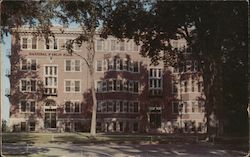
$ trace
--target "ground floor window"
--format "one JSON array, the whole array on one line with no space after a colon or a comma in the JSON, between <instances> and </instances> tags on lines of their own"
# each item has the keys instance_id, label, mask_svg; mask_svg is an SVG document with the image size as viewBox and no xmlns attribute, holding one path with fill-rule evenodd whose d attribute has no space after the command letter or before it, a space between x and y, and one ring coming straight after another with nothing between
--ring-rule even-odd
<instances>
[{"instance_id":1,"label":"ground floor window","mask_svg":"<svg viewBox=\"0 0 250 157\"><path fill-rule=\"evenodd\" d=\"M31 131L35 131L35 122L30 122L29 126L30 130Z\"/></svg>"},{"instance_id":2,"label":"ground floor window","mask_svg":"<svg viewBox=\"0 0 250 157\"><path fill-rule=\"evenodd\" d=\"M131 121L121 120L117 120L119 121L115 121L97 122L97 129L98 131L111 132L137 132L139 129L139 123L136 121Z\"/></svg>"}]
</instances>

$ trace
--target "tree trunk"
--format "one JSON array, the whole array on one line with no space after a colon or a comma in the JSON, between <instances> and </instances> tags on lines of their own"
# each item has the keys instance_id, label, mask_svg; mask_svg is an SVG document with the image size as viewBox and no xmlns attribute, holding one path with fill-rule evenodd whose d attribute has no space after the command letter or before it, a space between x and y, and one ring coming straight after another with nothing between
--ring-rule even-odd
<instances>
[{"instance_id":1,"label":"tree trunk","mask_svg":"<svg viewBox=\"0 0 250 157\"><path fill-rule=\"evenodd\" d=\"M95 89L94 78L94 69L93 64L90 71L91 85L91 90L93 103L92 112L91 127L90 132L91 136L96 136L96 116L97 102Z\"/></svg>"}]
</instances>

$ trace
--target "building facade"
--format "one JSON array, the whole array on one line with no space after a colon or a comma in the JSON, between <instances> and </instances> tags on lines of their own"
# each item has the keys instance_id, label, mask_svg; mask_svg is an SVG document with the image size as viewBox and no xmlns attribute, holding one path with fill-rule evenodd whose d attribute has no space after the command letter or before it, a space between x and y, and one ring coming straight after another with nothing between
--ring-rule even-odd
<instances>
[{"instance_id":1,"label":"building facade","mask_svg":"<svg viewBox=\"0 0 250 157\"><path fill-rule=\"evenodd\" d=\"M175 67L165 67L162 62L156 66L151 65L149 59L143 57L139 54L140 48L131 40L121 41L111 36L106 39L102 39L97 35L95 39L95 72L94 77L97 100L97 131L100 132L159 132L163 133L186 132L206 132L205 125L206 122L203 99L204 100L202 80L198 67L194 61L188 60L183 66ZM9 92L6 93L10 101L10 124L12 131L35 131L39 132L52 130L61 132L82 131L89 131L91 118L92 105L92 101L90 89L90 77L87 65L82 58L87 56L87 49L84 43L80 46L76 44L73 45L74 54L70 55L65 48L65 43L70 40L74 39L82 32L79 30L60 27L53 27L54 37L50 37L47 41L42 37L36 35L35 29L25 28L20 29L18 35L12 37L12 49L9 55L11 63L11 68L8 74L11 86ZM172 43L178 48L184 48L185 42L180 40Z\"/></svg>"}]
</instances>

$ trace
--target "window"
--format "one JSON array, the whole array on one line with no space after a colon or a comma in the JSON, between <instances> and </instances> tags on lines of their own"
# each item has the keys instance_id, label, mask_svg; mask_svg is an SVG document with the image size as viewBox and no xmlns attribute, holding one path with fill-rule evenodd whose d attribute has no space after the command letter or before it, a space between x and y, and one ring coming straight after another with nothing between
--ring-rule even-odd
<instances>
[{"instance_id":1,"label":"window","mask_svg":"<svg viewBox=\"0 0 250 157\"><path fill-rule=\"evenodd\" d=\"M31 87L31 91L36 91L36 80L32 80L30 81Z\"/></svg>"},{"instance_id":2,"label":"window","mask_svg":"<svg viewBox=\"0 0 250 157\"><path fill-rule=\"evenodd\" d=\"M123 61L123 69L128 71L128 65L129 61L126 57Z\"/></svg>"},{"instance_id":3,"label":"window","mask_svg":"<svg viewBox=\"0 0 250 157\"><path fill-rule=\"evenodd\" d=\"M36 80L21 80L21 91L24 92L32 92L36 91Z\"/></svg>"},{"instance_id":4,"label":"window","mask_svg":"<svg viewBox=\"0 0 250 157\"><path fill-rule=\"evenodd\" d=\"M30 112L35 112L36 108L36 104L35 101L31 101L30 104Z\"/></svg>"},{"instance_id":5,"label":"window","mask_svg":"<svg viewBox=\"0 0 250 157\"><path fill-rule=\"evenodd\" d=\"M37 49L37 39L38 38L34 37L32 39L32 49Z\"/></svg>"},{"instance_id":6,"label":"window","mask_svg":"<svg viewBox=\"0 0 250 157\"><path fill-rule=\"evenodd\" d=\"M109 101L107 103L108 107L107 108L107 112L113 112L113 102Z\"/></svg>"},{"instance_id":7,"label":"window","mask_svg":"<svg viewBox=\"0 0 250 157\"><path fill-rule=\"evenodd\" d=\"M120 43L120 51L125 51L125 43L126 42L122 41Z\"/></svg>"},{"instance_id":8,"label":"window","mask_svg":"<svg viewBox=\"0 0 250 157\"><path fill-rule=\"evenodd\" d=\"M58 49L58 39L54 38L52 39L45 39L45 47L47 50L51 50L54 49L54 50Z\"/></svg>"},{"instance_id":9,"label":"window","mask_svg":"<svg viewBox=\"0 0 250 157\"><path fill-rule=\"evenodd\" d=\"M129 102L127 101L122 102L125 104L123 105L124 109L123 108L124 112L129 112Z\"/></svg>"},{"instance_id":10,"label":"window","mask_svg":"<svg viewBox=\"0 0 250 157\"><path fill-rule=\"evenodd\" d=\"M134 83L134 92L137 93L138 93L139 89L139 82L137 81L132 82Z\"/></svg>"},{"instance_id":11,"label":"window","mask_svg":"<svg viewBox=\"0 0 250 157\"><path fill-rule=\"evenodd\" d=\"M102 92L102 81L97 81L96 88L97 93L98 92Z\"/></svg>"},{"instance_id":12,"label":"window","mask_svg":"<svg viewBox=\"0 0 250 157\"><path fill-rule=\"evenodd\" d=\"M116 49L116 41L115 40L111 40L111 51L115 51Z\"/></svg>"},{"instance_id":13,"label":"window","mask_svg":"<svg viewBox=\"0 0 250 157\"><path fill-rule=\"evenodd\" d=\"M97 102L97 112L101 112L102 110L102 102L98 101Z\"/></svg>"},{"instance_id":14,"label":"window","mask_svg":"<svg viewBox=\"0 0 250 157\"><path fill-rule=\"evenodd\" d=\"M202 82L198 82L198 92L202 92L203 88L202 90Z\"/></svg>"},{"instance_id":15,"label":"window","mask_svg":"<svg viewBox=\"0 0 250 157\"><path fill-rule=\"evenodd\" d=\"M65 104L65 112L68 113L80 113L80 102L78 101L66 101Z\"/></svg>"},{"instance_id":16,"label":"window","mask_svg":"<svg viewBox=\"0 0 250 157\"><path fill-rule=\"evenodd\" d=\"M37 60L35 59L22 59L21 62L21 70L29 70L36 71L37 69Z\"/></svg>"},{"instance_id":17,"label":"window","mask_svg":"<svg viewBox=\"0 0 250 157\"><path fill-rule=\"evenodd\" d=\"M139 107L139 103L138 102L134 102L134 112L136 112L136 113L140 110L138 109Z\"/></svg>"},{"instance_id":18,"label":"window","mask_svg":"<svg viewBox=\"0 0 250 157\"><path fill-rule=\"evenodd\" d=\"M191 84L191 88L192 92L195 92L194 80L192 78Z\"/></svg>"},{"instance_id":19,"label":"window","mask_svg":"<svg viewBox=\"0 0 250 157\"><path fill-rule=\"evenodd\" d=\"M172 92L173 94L177 94L178 92L178 82L177 81L173 81L172 88Z\"/></svg>"},{"instance_id":20,"label":"window","mask_svg":"<svg viewBox=\"0 0 250 157\"><path fill-rule=\"evenodd\" d=\"M106 113L104 112L117 113L125 113L123 112L130 113L138 113L139 111L139 102L135 101L130 101L120 100L118 101L97 101L97 112L101 112Z\"/></svg>"},{"instance_id":21,"label":"window","mask_svg":"<svg viewBox=\"0 0 250 157\"><path fill-rule=\"evenodd\" d=\"M96 49L97 47L97 51L103 51L104 49L104 40L97 40L96 47L97 45Z\"/></svg>"},{"instance_id":22,"label":"window","mask_svg":"<svg viewBox=\"0 0 250 157\"><path fill-rule=\"evenodd\" d=\"M30 121L29 126L30 131L35 131L35 122L31 122Z\"/></svg>"},{"instance_id":23,"label":"window","mask_svg":"<svg viewBox=\"0 0 250 157\"><path fill-rule=\"evenodd\" d=\"M98 71L102 71L102 62L103 61L99 60L97 62L96 70Z\"/></svg>"},{"instance_id":24,"label":"window","mask_svg":"<svg viewBox=\"0 0 250 157\"><path fill-rule=\"evenodd\" d=\"M134 67L133 65L134 69L134 72L139 72L139 64L136 60L136 62L134 62Z\"/></svg>"},{"instance_id":25,"label":"window","mask_svg":"<svg viewBox=\"0 0 250 157\"><path fill-rule=\"evenodd\" d=\"M123 101L119 101L120 107L120 112L123 112Z\"/></svg>"},{"instance_id":26,"label":"window","mask_svg":"<svg viewBox=\"0 0 250 157\"><path fill-rule=\"evenodd\" d=\"M102 82L102 91L107 91L107 81L106 80Z\"/></svg>"},{"instance_id":27,"label":"window","mask_svg":"<svg viewBox=\"0 0 250 157\"><path fill-rule=\"evenodd\" d=\"M184 81L184 92L188 92L188 82L186 81Z\"/></svg>"},{"instance_id":28,"label":"window","mask_svg":"<svg viewBox=\"0 0 250 157\"><path fill-rule=\"evenodd\" d=\"M178 101L174 101L173 103L172 101L172 113L179 113L179 102Z\"/></svg>"},{"instance_id":29,"label":"window","mask_svg":"<svg viewBox=\"0 0 250 157\"><path fill-rule=\"evenodd\" d=\"M36 110L36 102L32 100L21 100L20 102L20 106L21 112L27 112L34 113Z\"/></svg>"},{"instance_id":30,"label":"window","mask_svg":"<svg viewBox=\"0 0 250 157\"><path fill-rule=\"evenodd\" d=\"M58 40L56 39L54 39L53 47L54 49L58 49L58 42L57 44Z\"/></svg>"},{"instance_id":31,"label":"window","mask_svg":"<svg viewBox=\"0 0 250 157\"><path fill-rule=\"evenodd\" d=\"M81 64L80 60L65 60L65 71L68 72L77 72L81 71Z\"/></svg>"},{"instance_id":32,"label":"window","mask_svg":"<svg viewBox=\"0 0 250 157\"><path fill-rule=\"evenodd\" d=\"M66 60L65 64L66 62L66 71L71 71L71 61L70 60Z\"/></svg>"},{"instance_id":33,"label":"window","mask_svg":"<svg viewBox=\"0 0 250 157\"><path fill-rule=\"evenodd\" d=\"M22 49L27 49L28 47L28 38L22 38Z\"/></svg>"},{"instance_id":34,"label":"window","mask_svg":"<svg viewBox=\"0 0 250 157\"><path fill-rule=\"evenodd\" d=\"M75 60L75 71L80 71L80 60Z\"/></svg>"},{"instance_id":35,"label":"window","mask_svg":"<svg viewBox=\"0 0 250 157\"><path fill-rule=\"evenodd\" d=\"M81 91L80 84L81 84L79 80L65 80L65 92L68 92L66 93L71 92L80 92Z\"/></svg>"},{"instance_id":36,"label":"window","mask_svg":"<svg viewBox=\"0 0 250 157\"><path fill-rule=\"evenodd\" d=\"M65 112L68 113L70 112L70 109L71 107L70 108L71 104L70 106L71 102L67 101L66 103L65 101Z\"/></svg>"},{"instance_id":37,"label":"window","mask_svg":"<svg viewBox=\"0 0 250 157\"><path fill-rule=\"evenodd\" d=\"M80 90L80 81L75 81L75 92L79 92Z\"/></svg>"},{"instance_id":38,"label":"window","mask_svg":"<svg viewBox=\"0 0 250 157\"><path fill-rule=\"evenodd\" d=\"M58 71L57 66L50 65L48 66L43 67L45 68L44 73L45 73L44 78L45 82L44 86L45 88L45 92L43 92L47 95L51 95L56 96L57 92L57 72L58 74L57 69Z\"/></svg>"},{"instance_id":39,"label":"window","mask_svg":"<svg viewBox=\"0 0 250 157\"><path fill-rule=\"evenodd\" d=\"M161 96L162 94L163 87L162 82L163 81L162 74L162 69L152 68L149 71L149 92L151 96Z\"/></svg>"},{"instance_id":40,"label":"window","mask_svg":"<svg viewBox=\"0 0 250 157\"><path fill-rule=\"evenodd\" d=\"M28 69L27 66L27 60L25 59L21 61L21 70L27 70Z\"/></svg>"},{"instance_id":41,"label":"window","mask_svg":"<svg viewBox=\"0 0 250 157\"><path fill-rule=\"evenodd\" d=\"M31 62L31 70L36 70L37 65L36 64L36 60L32 59Z\"/></svg>"}]
</instances>

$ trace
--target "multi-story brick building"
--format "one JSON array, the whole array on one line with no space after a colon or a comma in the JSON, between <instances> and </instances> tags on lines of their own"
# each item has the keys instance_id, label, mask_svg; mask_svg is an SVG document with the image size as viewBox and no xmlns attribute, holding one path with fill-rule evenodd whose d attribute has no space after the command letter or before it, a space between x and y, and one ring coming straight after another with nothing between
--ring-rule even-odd
<instances>
[{"instance_id":1,"label":"multi-story brick building","mask_svg":"<svg viewBox=\"0 0 250 157\"><path fill-rule=\"evenodd\" d=\"M158 131L171 133L180 130L187 132L205 132L205 125L204 106L201 100L204 98L202 91L202 80L195 62L189 61L184 65L180 67L166 67L161 63L157 66L150 65L150 59L144 58L139 54L140 47L135 44L132 40L126 41L120 41L111 36L106 39L100 39L97 34L95 41L96 45L95 68L95 77L97 100L97 131L106 132L153 132ZM76 38L81 32L80 30L60 27L56 27L52 28L55 37L49 39L49 42L45 42L44 38L35 35L35 29L25 28L19 29L19 36L12 36L12 49L9 55L11 63L10 86L10 92L5 94L10 98L10 125L13 131L41 131L45 130L66 131L88 131L90 127L92 100L90 92L90 78L87 66L83 59L78 56L86 57L87 50L84 44L82 46L74 45L74 51L77 55L70 55L65 49L65 44L68 40ZM172 41L177 48L181 48L185 45L185 41Z\"/></svg>"}]
</instances>

